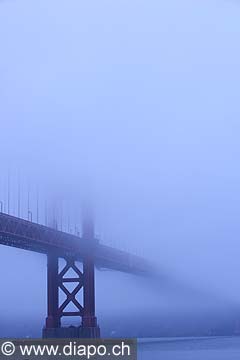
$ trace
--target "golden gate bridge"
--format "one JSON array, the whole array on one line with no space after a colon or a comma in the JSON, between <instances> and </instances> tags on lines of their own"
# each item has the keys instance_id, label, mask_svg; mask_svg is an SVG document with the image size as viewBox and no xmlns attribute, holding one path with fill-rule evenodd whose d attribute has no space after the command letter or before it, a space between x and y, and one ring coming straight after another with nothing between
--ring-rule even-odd
<instances>
[{"instance_id":1,"label":"golden gate bridge","mask_svg":"<svg viewBox=\"0 0 240 360\"><path fill-rule=\"evenodd\" d=\"M81 235L69 233L69 232L56 229L32 221L32 217L27 220L2 212L3 208L1 205L0 222L0 244L40 253L46 254L47 258L47 313L46 322L43 328L43 338L79 337L94 338L100 337L100 331L95 312L95 268L102 269L108 269L143 276L147 276L151 275L153 271L151 266L147 261L140 257L101 243L99 239L95 236L94 223L93 219L89 215L82 219L82 230ZM61 325L62 317L79 317L79 326L75 326L65 327ZM59 259L65 259L65 266L60 271L59 264ZM59 295L60 289L65 295L65 299L61 304ZM69 304L74 305L75 312L67 310ZM84 293L82 301L78 300L80 291ZM67 286L70 282L73 286L73 290L70 291ZM72 275L68 275L70 269Z\"/></svg>"}]
</instances>

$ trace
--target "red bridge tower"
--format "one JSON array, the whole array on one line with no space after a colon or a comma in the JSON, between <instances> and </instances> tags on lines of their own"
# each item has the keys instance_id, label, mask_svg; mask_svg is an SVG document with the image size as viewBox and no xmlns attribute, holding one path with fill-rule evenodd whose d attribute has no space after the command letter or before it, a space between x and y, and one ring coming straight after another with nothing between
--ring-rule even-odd
<instances>
[{"instance_id":1,"label":"red bridge tower","mask_svg":"<svg viewBox=\"0 0 240 360\"><path fill-rule=\"evenodd\" d=\"M47 279L48 313L46 320L46 325L43 330L43 338L96 338L100 337L100 329L97 323L97 319L95 315L95 273L94 254L95 242L93 221L88 218L83 222L82 237L88 244L87 250L83 256L83 266L81 271L75 258L70 253L69 257L65 255L66 264L63 269L59 272L59 255L53 252L47 254L48 261L47 264ZM65 316L75 316L81 319L79 326L61 327L61 318ZM66 298L60 306L59 301L59 289L61 289L66 296ZM64 283L74 283L75 287L73 291L69 291ZM83 304L81 304L77 296L82 288L83 290ZM66 308L71 303L75 305L76 311L67 311ZM68 277L67 272L72 269L77 275L77 277Z\"/></svg>"}]
</instances>

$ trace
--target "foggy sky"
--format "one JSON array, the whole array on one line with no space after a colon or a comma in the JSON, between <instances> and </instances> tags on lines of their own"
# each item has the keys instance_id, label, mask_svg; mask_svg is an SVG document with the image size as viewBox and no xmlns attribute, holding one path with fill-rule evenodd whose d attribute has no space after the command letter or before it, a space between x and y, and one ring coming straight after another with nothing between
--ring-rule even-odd
<instances>
[{"instance_id":1,"label":"foggy sky","mask_svg":"<svg viewBox=\"0 0 240 360\"><path fill-rule=\"evenodd\" d=\"M14 174L19 171L33 183L38 182L67 193L66 187L79 198L87 185L96 207L97 231L103 242L140 254L155 262L165 271L201 288L210 289L220 297L240 302L239 270L240 240L240 180L239 159L240 111L239 107L240 61L239 41L240 29L240 7L237 1L210 0L192 1L125 0L117 1L39 1L9 0L0 3L0 148L1 182L5 180L9 168ZM1 299L1 310L28 313L45 313L45 257L38 255L1 247L0 256L0 272L8 275L0 280L5 292ZM118 274L104 273L98 275L107 288L113 285L111 305L121 311L127 307L124 290L141 293L141 285L131 279ZM104 292L98 282L98 311L103 314L107 306ZM13 305L9 299L17 296L12 283L17 283L17 293L21 294L21 304ZM116 304L118 295L122 290L123 301ZM145 307L140 295L139 306ZM6 265L11 258L11 268ZM131 301L128 308L135 308Z\"/></svg>"}]
</instances>

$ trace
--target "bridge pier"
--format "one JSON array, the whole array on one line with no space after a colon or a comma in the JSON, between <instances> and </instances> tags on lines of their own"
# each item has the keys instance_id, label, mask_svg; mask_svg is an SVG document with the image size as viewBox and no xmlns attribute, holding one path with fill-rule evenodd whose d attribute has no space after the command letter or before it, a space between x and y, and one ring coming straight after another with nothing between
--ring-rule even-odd
<instances>
[{"instance_id":1,"label":"bridge pier","mask_svg":"<svg viewBox=\"0 0 240 360\"><path fill-rule=\"evenodd\" d=\"M89 245L88 249L83 258L83 270L81 271L73 257L64 257L67 263L59 273L59 257L53 253L48 253L47 270L47 288L48 314L46 320L46 324L43 330L43 338L100 338L100 329L97 323L97 319L95 315L95 267L93 255L94 243L94 232L92 222L87 222L83 224L83 236ZM75 316L81 319L79 326L61 327L61 319L65 316ZM59 302L59 288L67 297L60 306ZM67 311L67 306L72 303L76 310L74 311ZM81 304L78 295L83 288L83 304ZM66 283L71 283L75 286L72 291L68 290ZM73 271L76 277L68 276L69 269Z\"/></svg>"},{"instance_id":2,"label":"bridge pier","mask_svg":"<svg viewBox=\"0 0 240 360\"><path fill-rule=\"evenodd\" d=\"M89 256L86 257L83 262L83 272L79 269L73 258L65 258L66 264L59 274L59 258L52 254L48 254L47 271L47 288L48 310L48 315L46 319L46 324L43 330L43 338L96 338L100 337L100 331L95 314L95 294L94 263L93 259ZM61 319L65 316L79 317L81 321L77 327L76 326L62 327L61 324ZM59 301L59 289L61 289L66 296L66 298L60 306ZM65 283L74 283L75 287L74 290L70 292L65 285ZM83 287L83 303L81 305L77 296ZM68 277L67 272L72 268L78 277ZM74 304L76 311L66 311L68 304Z\"/></svg>"}]
</instances>

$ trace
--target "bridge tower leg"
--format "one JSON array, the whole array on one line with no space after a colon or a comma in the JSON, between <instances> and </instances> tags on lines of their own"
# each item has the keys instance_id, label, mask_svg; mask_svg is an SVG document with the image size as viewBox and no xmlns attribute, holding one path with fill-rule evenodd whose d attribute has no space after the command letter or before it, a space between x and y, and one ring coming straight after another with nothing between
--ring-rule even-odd
<instances>
[{"instance_id":1,"label":"bridge tower leg","mask_svg":"<svg viewBox=\"0 0 240 360\"><path fill-rule=\"evenodd\" d=\"M59 301L58 286L58 257L53 254L48 254L47 259L47 299L48 315L46 321L46 328L58 328L60 325L60 320L58 314Z\"/></svg>"},{"instance_id":2,"label":"bridge tower leg","mask_svg":"<svg viewBox=\"0 0 240 360\"><path fill-rule=\"evenodd\" d=\"M91 249L94 244L94 225L91 217L85 217L82 227L82 234L83 238L89 245L89 250L84 259L83 264L83 271L84 293L84 304L82 322L82 329L84 337L93 338L100 337L100 330L97 324L97 319L95 315L95 269L94 260L91 254Z\"/></svg>"},{"instance_id":3,"label":"bridge tower leg","mask_svg":"<svg viewBox=\"0 0 240 360\"><path fill-rule=\"evenodd\" d=\"M95 290L94 267L94 263L91 257L86 257L83 262L83 270L84 292L84 300L83 298L84 304L82 322L82 327L83 337L91 338L95 338L100 337L100 330L97 324L97 319L95 315Z\"/></svg>"}]
</instances>

